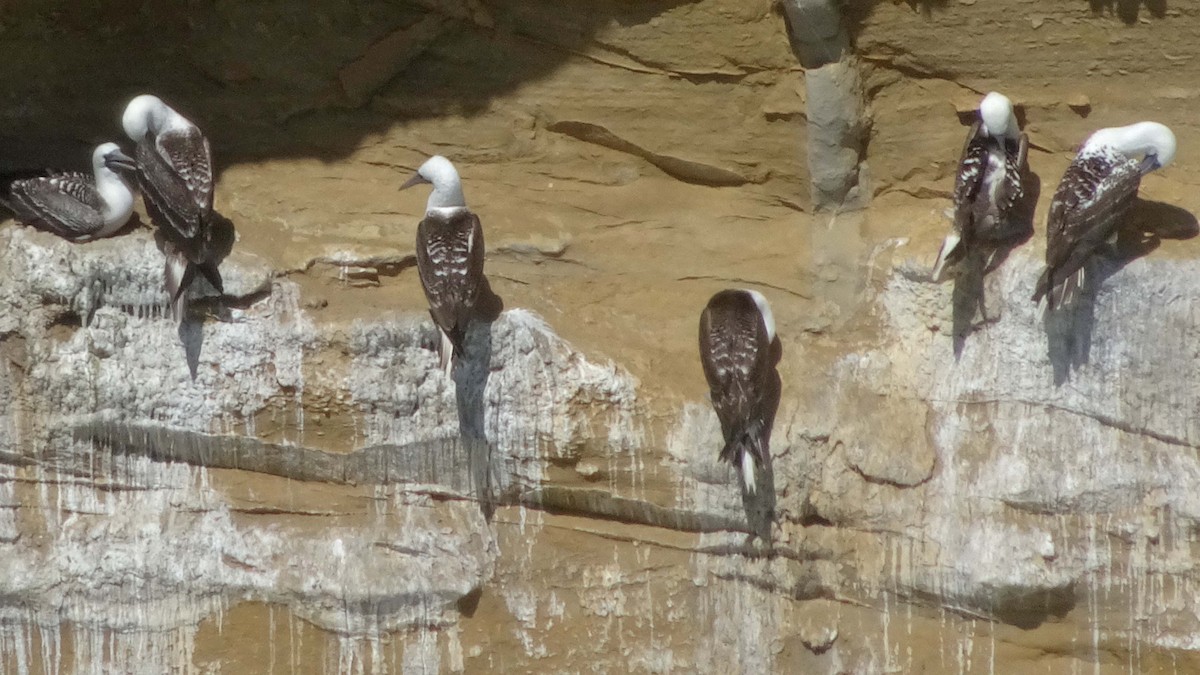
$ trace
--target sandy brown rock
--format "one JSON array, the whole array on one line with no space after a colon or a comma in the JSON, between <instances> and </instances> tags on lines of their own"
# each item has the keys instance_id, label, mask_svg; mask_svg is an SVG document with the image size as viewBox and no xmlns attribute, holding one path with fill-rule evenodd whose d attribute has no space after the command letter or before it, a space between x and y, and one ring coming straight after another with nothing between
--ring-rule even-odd
<instances>
[{"instance_id":1,"label":"sandy brown rock","mask_svg":"<svg viewBox=\"0 0 1200 675\"><path fill-rule=\"evenodd\" d=\"M226 266L236 300L229 316L201 315L200 331L181 332L162 316L161 260L148 231L76 248L11 224L0 234L0 547L0 672L93 672L100 662L135 672L580 672L923 672L1186 672L1199 669L1194 592L1198 486L1194 238L1194 54L1200 11L1182 3L1125 3L1096 13L1080 2L844 3L867 109L865 210L813 215L808 153L813 92L792 48L781 8L767 2L442 2L298 5L279 3L15 3L0 13L0 123L15 140L0 155L2 170L78 163L94 140L120 139L116 118L127 97L151 87L209 131L220 172L216 207L234 221L239 240ZM1092 130L1148 117L1173 126L1182 147L1175 165L1146 178L1129 236L1080 311L1047 319L1027 301L1040 266L1045 205L1076 147ZM972 106L993 88L1018 102L1042 196L1035 236L983 282L988 317L955 317L954 285L928 282ZM488 332L497 357L467 370L479 389L440 376L412 255L423 196L395 191L427 154L451 156L487 232L489 276L508 313ZM742 500L734 470L715 461L720 431L708 405L695 347L699 310L713 292L732 285L758 288L773 302L782 343L784 395L771 444L776 501ZM748 510L774 507L770 543L749 537Z\"/></svg>"}]
</instances>

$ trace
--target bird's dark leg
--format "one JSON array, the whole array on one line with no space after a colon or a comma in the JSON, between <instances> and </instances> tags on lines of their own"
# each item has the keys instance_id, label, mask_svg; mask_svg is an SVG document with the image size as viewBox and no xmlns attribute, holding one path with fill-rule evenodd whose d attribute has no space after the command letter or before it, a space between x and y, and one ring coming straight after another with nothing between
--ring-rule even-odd
<instances>
[{"instance_id":1,"label":"bird's dark leg","mask_svg":"<svg viewBox=\"0 0 1200 675\"><path fill-rule=\"evenodd\" d=\"M224 295L223 281L216 263L210 261L197 265L204 276L219 294Z\"/></svg>"}]
</instances>

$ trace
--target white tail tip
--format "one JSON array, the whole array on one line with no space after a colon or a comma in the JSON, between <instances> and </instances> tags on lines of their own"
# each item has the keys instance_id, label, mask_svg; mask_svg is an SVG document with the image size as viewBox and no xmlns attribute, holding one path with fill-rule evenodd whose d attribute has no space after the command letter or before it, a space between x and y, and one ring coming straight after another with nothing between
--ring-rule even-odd
<instances>
[{"instance_id":1,"label":"white tail tip","mask_svg":"<svg viewBox=\"0 0 1200 675\"><path fill-rule=\"evenodd\" d=\"M936 282L941 280L947 260L952 252L959 246L961 239L959 235L952 233L946 237L939 252L938 256L931 275L932 280Z\"/></svg>"},{"instance_id":2,"label":"white tail tip","mask_svg":"<svg viewBox=\"0 0 1200 675\"><path fill-rule=\"evenodd\" d=\"M750 452L744 450L741 454L741 462L742 476L747 493L752 494L756 494L756 480L755 461Z\"/></svg>"},{"instance_id":3,"label":"white tail tip","mask_svg":"<svg viewBox=\"0 0 1200 675\"><path fill-rule=\"evenodd\" d=\"M180 289L189 264L188 259L171 248L165 249L166 257L164 271L164 284L167 292L171 315L173 319L177 324L182 322L187 312L187 301L188 289Z\"/></svg>"},{"instance_id":4,"label":"white tail tip","mask_svg":"<svg viewBox=\"0 0 1200 675\"><path fill-rule=\"evenodd\" d=\"M440 361L440 367L448 378L452 377L453 361L453 344L448 335L439 329L439 333L441 337L441 342L439 351Z\"/></svg>"}]
</instances>

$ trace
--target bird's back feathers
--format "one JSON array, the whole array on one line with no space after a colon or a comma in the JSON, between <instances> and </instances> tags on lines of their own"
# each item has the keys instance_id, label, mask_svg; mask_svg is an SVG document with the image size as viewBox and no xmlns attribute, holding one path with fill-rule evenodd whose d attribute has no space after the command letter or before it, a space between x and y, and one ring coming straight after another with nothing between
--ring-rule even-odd
<instances>
[{"instance_id":1,"label":"bird's back feathers","mask_svg":"<svg viewBox=\"0 0 1200 675\"><path fill-rule=\"evenodd\" d=\"M418 271L434 322L449 338L457 355L463 355L466 332L482 287L485 246L480 219L464 207L447 212L429 211L418 226L416 251Z\"/></svg>"},{"instance_id":2,"label":"bird's back feathers","mask_svg":"<svg viewBox=\"0 0 1200 675\"><path fill-rule=\"evenodd\" d=\"M71 241L85 241L104 226L104 202L95 186L95 179L89 174L71 172L16 180L11 182L0 198L13 212L19 221L31 226L47 230Z\"/></svg>"},{"instance_id":3,"label":"bird's back feathers","mask_svg":"<svg viewBox=\"0 0 1200 675\"><path fill-rule=\"evenodd\" d=\"M752 297L747 292L730 290L716 294L701 315L699 337L702 366L710 389L712 403L722 426L724 444L718 459L737 465L742 453L750 453L760 467L766 465L768 451L766 443L765 403L771 369L770 355L771 343L760 313Z\"/></svg>"},{"instance_id":4,"label":"bird's back feathers","mask_svg":"<svg viewBox=\"0 0 1200 675\"><path fill-rule=\"evenodd\" d=\"M1051 308L1074 289L1065 286L1078 283L1078 274L1096 250L1117 233L1120 225L1136 197L1141 177L1138 162L1109 152L1097 152L1079 155L1067 169L1052 199L1047 220L1046 268L1038 282L1033 300L1037 302L1046 297Z\"/></svg>"}]
</instances>

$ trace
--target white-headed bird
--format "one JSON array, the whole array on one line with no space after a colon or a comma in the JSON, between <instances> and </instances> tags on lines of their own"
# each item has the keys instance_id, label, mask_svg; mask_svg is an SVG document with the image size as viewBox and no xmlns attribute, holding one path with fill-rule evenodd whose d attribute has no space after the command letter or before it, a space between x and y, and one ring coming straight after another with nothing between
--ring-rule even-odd
<instances>
[{"instance_id":1,"label":"white-headed bird","mask_svg":"<svg viewBox=\"0 0 1200 675\"><path fill-rule=\"evenodd\" d=\"M764 468L769 460L769 422L774 410L768 410L773 376L772 345L775 339L775 322L767 299L756 290L722 290L712 297L700 316L699 343L702 366L710 389L712 403L721 425L724 443L718 458L739 468L747 493L756 492L757 470Z\"/></svg>"},{"instance_id":2,"label":"white-headed bird","mask_svg":"<svg viewBox=\"0 0 1200 675\"><path fill-rule=\"evenodd\" d=\"M65 172L16 180L7 185L1 200L12 210L18 221L75 242L84 242L109 236L123 227L133 213L134 191L123 174L135 170L134 160L123 153L116 143L105 143L95 147L92 158L93 174Z\"/></svg>"},{"instance_id":3,"label":"white-headed bird","mask_svg":"<svg viewBox=\"0 0 1200 675\"><path fill-rule=\"evenodd\" d=\"M977 245L997 245L1011 239L1017 229L1017 207L1023 195L1022 179L1028 150L1028 137L1020 130L1011 101L999 93L993 92L985 96L979 107L980 117L971 128L962 151L954 188L954 210L952 230L945 239L933 269L932 278L936 281L940 280L945 269L958 263Z\"/></svg>"},{"instance_id":4,"label":"white-headed bird","mask_svg":"<svg viewBox=\"0 0 1200 675\"><path fill-rule=\"evenodd\" d=\"M1115 240L1122 222L1135 200L1143 176L1167 165L1173 160L1176 149L1175 136L1167 126L1153 122L1140 122L1131 125L1098 130L1087 139L1065 172L1050 204L1047 222L1046 267L1037 284L1033 300L1038 303L1044 296L1050 309L1070 302L1083 283L1087 263L1099 248Z\"/></svg>"},{"instance_id":5,"label":"white-headed bird","mask_svg":"<svg viewBox=\"0 0 1200 675\"><path fill-rule=\"evenodd\" d=\"M467 330L473 317L485 279L483 271L485 247L480 218L467 207L458 173L449 160L441 156L433 156L421 165L415 175L399 189L425 183L433 185L424 217L418 225L416 247L418 273L430 308L430 313L442 336L439 352L442 368L449 374L456 360L463 357Z\"/></svg>"}]
</instances>

